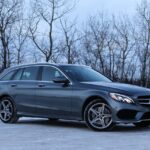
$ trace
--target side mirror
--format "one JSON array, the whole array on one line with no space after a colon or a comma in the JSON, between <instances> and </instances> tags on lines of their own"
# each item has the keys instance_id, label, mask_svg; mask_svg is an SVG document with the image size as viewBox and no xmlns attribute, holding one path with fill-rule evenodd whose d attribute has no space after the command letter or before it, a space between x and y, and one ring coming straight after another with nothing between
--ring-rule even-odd
<instances>
[{"instance_id":1,"label":"side mirror","mask_svg":"<svg viewBox=\"0 0 150 150\"><path fill-rule=\"evenodd\" d=\"M65 78L64 78L56 77L58 78L54 78L53 81L55 83L61 83L68 84L69 82L69 80Z\"/></svg>"}]
</instances>

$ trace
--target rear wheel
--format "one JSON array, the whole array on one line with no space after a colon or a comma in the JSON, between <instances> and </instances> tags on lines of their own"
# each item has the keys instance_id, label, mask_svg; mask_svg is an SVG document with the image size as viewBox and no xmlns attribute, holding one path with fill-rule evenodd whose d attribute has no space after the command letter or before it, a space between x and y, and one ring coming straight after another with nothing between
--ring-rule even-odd
<instances>
[{"instance_id":1,"label":"rear wheel","mask_svg":"<svg viewBox=\"0 0 150 150\"><path fill-rule=\"evenodd\" d=\"M88 107L86 107L84 112L84 116L87 126L94 130L100 131L105 130L111 129L113 126L112 115L110 107L105 103L100 101L101 100L97 100L93 101L86 106Z\"/></svg>"},{"instance_id":2,"label":"rear wheel","mask_svg":"<svg viewBox=\"0 0 150 150\"><path fill-rule=\"evenodd\" d=\"M5 97L1 99L0 102L0 118L2 122L7 123L13 123L17 122L19 117L18 118L16 108L11 99L12 98L6 97Z\"/></svg>"},{"instance_id":3,"label":"rear wheel","mask_svg":"<svg viewBox=\"0 0 150 150\"><path fill-rule=\"evenodd\" d=\"M150 126L150 122L138 122L140 123L135 123L133 124L137 127L142 127L140 128L145 127L146 127Z\"/></svg>"}]
</instances>

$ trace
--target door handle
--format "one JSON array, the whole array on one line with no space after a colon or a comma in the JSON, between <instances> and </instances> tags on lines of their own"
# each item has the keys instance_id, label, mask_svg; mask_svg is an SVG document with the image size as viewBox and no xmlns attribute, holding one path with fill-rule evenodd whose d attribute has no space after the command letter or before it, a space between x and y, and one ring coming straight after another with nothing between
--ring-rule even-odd
<instances>
[{"instance_id":1,"label":"door handle","mask_svg":"<svg viewBox=\"0 0 150 150\"><path fill-rule=\"evenodd\" d=\"M43 84L39 84L38 87L45 87L45 85Z\"/></svg>"},{"instance_id":2,"label":"door handle","mask_svg":"<svg viewBox=\"0 0 150 150\"><path fill-rule=\"evenodd\" d=\"M18 85L16 84L11 84L11 87L16 87Z\"/></svg>"}]
</instances>

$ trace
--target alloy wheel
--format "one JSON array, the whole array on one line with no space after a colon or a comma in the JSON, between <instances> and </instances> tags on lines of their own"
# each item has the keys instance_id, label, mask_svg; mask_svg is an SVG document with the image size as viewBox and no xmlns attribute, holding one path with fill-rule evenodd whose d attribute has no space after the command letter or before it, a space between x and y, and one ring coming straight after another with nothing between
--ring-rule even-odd
<instances>
[{"instance_id":1,"label":"alloy wheel","mask_svg":"<svg viewBox=\"0 0 150 150\"><path fill-rule=\"evenodd\" d=\"M92 105L91 106L88 110L88 121L90 125L96 129L101 130L108 128L112 123L112 117L111 112L108 106L109 105L107 105L103 103L96 103Z\"/></svg>"},{"instance_id":2,"label":"alloy wheel","mask_svg":"<svg viewBox=\"0 0 150 150\"><path fill-rule=\"evenodd\" d=\"M6 122L10 120L12 118L13 112L13 106L11 102L9 100L5 99L6 100L2 100L0 103L0 118L1 120Z\"/></svg>"}]
</instances>

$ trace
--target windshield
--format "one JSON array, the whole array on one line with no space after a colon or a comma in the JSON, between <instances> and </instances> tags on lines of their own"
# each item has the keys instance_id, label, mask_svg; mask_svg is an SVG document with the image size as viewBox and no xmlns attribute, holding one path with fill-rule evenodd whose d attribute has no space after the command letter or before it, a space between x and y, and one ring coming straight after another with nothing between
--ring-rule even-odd
<instances>
[{"instance_id":1,"label":"windshield","mask_svg":"<svg viewBox=\"0 0 150 150\"><path fill-rule=\"evenodd\" d=\"M62 67L64 71L70 78L74 79L79 82L111 82L111 80L110 80L98 72L88 67L82 66L64 66Z\"/></svg>"}]
</instances>

